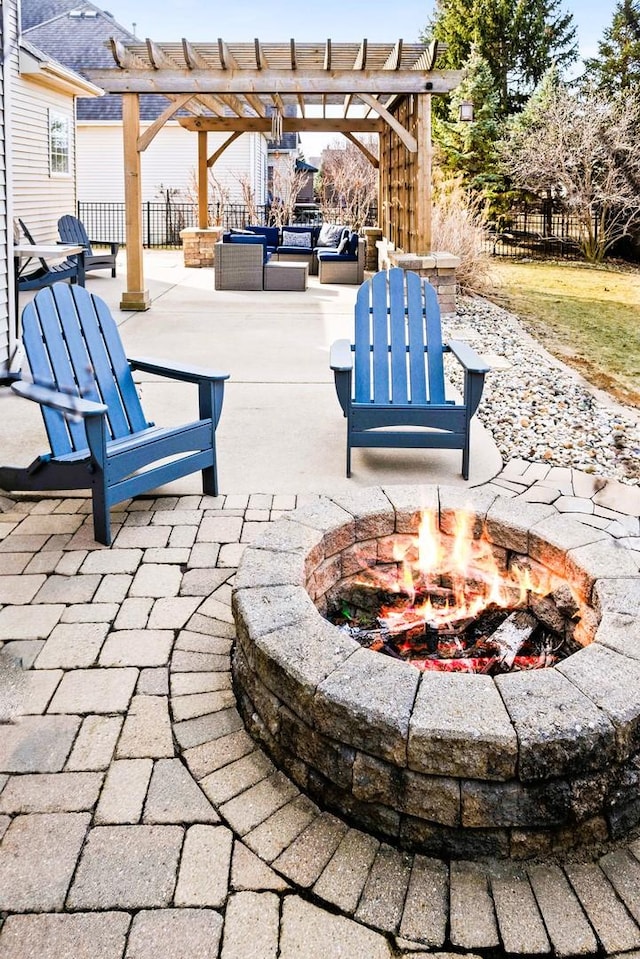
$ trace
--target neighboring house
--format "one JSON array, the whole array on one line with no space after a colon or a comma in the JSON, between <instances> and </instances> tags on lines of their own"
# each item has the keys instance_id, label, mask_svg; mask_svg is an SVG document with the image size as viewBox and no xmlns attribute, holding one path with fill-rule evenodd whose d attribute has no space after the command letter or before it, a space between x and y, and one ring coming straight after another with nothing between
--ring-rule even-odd
<instances>
[{"instance_id":1,"label":"neighboring house","mask_svg":"<svg viewBox=\"0 0 640 959\"><path fill-rule=\"evenodd\" d=\"M113 67L114 61L107 42L113 37L123 42L138 41L136 36L116 22L108 12L85 0L21 0L23 36L79 74L101 67ZM82 202L124 202L124 190L121 97L108 94L98 100L79 100L77 107L77 199ZM197 167L197 137L180 126L177 120L169 120L141 156L143 201L160 199L169 190L175 199L195 196L195 174ZM235 141L221 156L212 169L212 200L218 199L215 192L221 192L229 202L242 202L242 179L250 187L258 204L266 202L267 180L267 140L262 134L246 133ZM166 108L167 100L161 96L145 95L140 98L142 132ZM213 154L228 138L223 134L209 134L208 153Z\"/></svg>"},{"instance_id":2,"label":"neighboring house","mask_svg":"<svg viewBox=\"0 0 640 959\"><path fill-rule=\"evenodd\" d=\"M8 179L10 142L9 102L12 72L17 72L17 9L16 0L3 0L0 9L0 382L6 378L16 350L15 333L15 317L13 293L13 262L11 251L13 236L11 220L11 197Z\"/></svg>"},{"instance_id":3,"label":"neighboring house","mask_svg":"<svg viewBox=\"0 0 640 959\"><path fill-rule=\"evenodd\" d=\"M298 193L297 200L298 204L312 204L315 198L314 187L314 176L318 171L318 167L301 159L296 159L296 169L304 175L304 179L301 187Z\"/></svg>"},{"instance_id":4,"label":"neighboring house","mask_svg":"<svg viewBox=\"0 0 640 959\"><path fill-rule=\"evenodd\" d=\"M57 220L63 214L76 212L76 154L75 97L99 96L102 92L99 88L42 52L21 37L18 44L17 71L12 75L11 104L12 141L11 152L11 168L13 215L24 220L33 236L40 242L49 243L58 241Z\"/></svg>"},{"instance_id":5,"label":"neighboring house","mask_svg":"<svg viewBox=\"0 0 640 959\"><path fill-rule=\"evenodd\" d=\"M313 201L313 175L317 170L304 162L300 156L301 150L299 133L287 132L278 141L269 140L268 167L268 188L269 198L273 198L278 191L278 180L286 184L290 182L292 169L301 174L297 179L300 186L297 195L297 202L302 203L309 203ZM296 116L296 108L292 105L286 105L284 116ZM274 171L276 183L274 188Z\"/></svg>"}]
</instances>

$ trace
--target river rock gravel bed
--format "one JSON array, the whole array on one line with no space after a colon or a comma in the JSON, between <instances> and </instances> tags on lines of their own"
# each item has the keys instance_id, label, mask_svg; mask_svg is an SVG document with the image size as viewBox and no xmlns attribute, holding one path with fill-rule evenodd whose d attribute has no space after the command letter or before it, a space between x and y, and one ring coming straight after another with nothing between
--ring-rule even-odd
<instances>
[{"instance_id":1,"label":"river rock gravel bed","mask_svg":"<svg viewBox=\"0 0 640 959\"><path fill-rule=\"evenodd\" d=\"M583 471L617 479L635 485L640 485L640 415L630 407L628 411L613 403L609 405L588 388L577 374L551 355L526 332L518 317L482 298L460 296L456 314L443 317L444 338L464 340L486 358L493 371L486 377L485 388L478 412L478 418L491 432L504 459L521 458L546 463L550 466L572 467ZM457 362L447 357L447 374L454 386L461 390L462 378Z\"/></svg>"}]
</instances>

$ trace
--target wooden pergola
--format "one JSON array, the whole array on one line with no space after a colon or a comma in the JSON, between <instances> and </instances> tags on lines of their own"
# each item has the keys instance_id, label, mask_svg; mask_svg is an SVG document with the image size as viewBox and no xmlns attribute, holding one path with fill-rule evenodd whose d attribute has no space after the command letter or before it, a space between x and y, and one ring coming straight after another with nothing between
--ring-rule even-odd
<instances>
[{"instance_id":1,"label":"wooden pergola","mask_svg":"<svg viewBox=\"0 0 640 959\"><path fill-rule=\"evenodd\" d=\"M207 172L221 154L241 133L340 132L362 149L379 171L380 223L384 236L400 250L417 254L429 253L431 245L431 96L451 92L463 78L460 71L437 71L438 44L415 43L331 43L262 43L257 39L252 43L191 43L184 39L179 43L127 43L111 40L115 68L90 71L90 79L109 93L122 94L123 110L127 262L127 289L122 298L123 308L146 310L150 302L144 283L142 248L141 155L166 122L180 113L179 123L198 134L198 226L207 227ZM169 101L165 111L141 134L139 95L160 94ZM380 140L379 159L371 155L354 136L358 133L377 133ZM209 156L207 141L209 131L229 134L220 148Z\"/></svg>"}]
</instances>

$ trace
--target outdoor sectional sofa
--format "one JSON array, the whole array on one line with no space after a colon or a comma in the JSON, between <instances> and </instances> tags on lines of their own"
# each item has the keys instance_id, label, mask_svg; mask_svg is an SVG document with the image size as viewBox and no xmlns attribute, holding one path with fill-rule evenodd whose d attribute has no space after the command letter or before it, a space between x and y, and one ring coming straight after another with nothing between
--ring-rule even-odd
<instances>
[{"instance_id":1,"label":"outdoor sectional sofa","mask_svg":"<svg viewBox=\"0 0 640 959\"><path fill-rule=\"evenodd\" d=\"M306 262L279 262L268 249L265 236L242 233L238 234L223 234L223 240L216 243L214 266L214 286L216 290L229 290L252 291L256 290L293 291L303 291L307 288L308 266Z\"/></svg>"},{"instance_id":2,"label":"outdoor sectional sofa","mask_svg":"<svg viewBox=\"0 0 640 959\"><path fill-rule=\"evenodd\" d=\"M366 250L366 241L353 231L337 250L321 250L317 253L319 280L321 284L335 283L360 285L363 281Z\"/></svg>"},{"instance_id":3,"label":"outdoor sectional sofa","mask_svg":"<svg viewBox=\"0 0 640 959\"><path fill-rule=\"evenodd\" d=\"M349 235L349 228L339 224L305 225L294 224L281 227L271 227L255 225L249 225L242 231L230 231L234 234L251 233L266 237L267 251L280 262L306 262L309 267L309 275L318 275L318 254L322 251L335 252L343 238Z\"/></svg>"},{"instance_id":4,"label":"outdoor sectional sofa","mask_svg":"<svg viewBox=\"0 0 640 959\"><path fill-rule=\"evenodd\" d=\"M320 273L320 283L343 283L360 284L363 278L365 254L365 241L346 227L326 224L322 226L287 226L282 228L259 226L230 230L216 246L215 263L215 289L222 290L301 290L306 288L307 275Z\"/></svg>"}]
</instances>

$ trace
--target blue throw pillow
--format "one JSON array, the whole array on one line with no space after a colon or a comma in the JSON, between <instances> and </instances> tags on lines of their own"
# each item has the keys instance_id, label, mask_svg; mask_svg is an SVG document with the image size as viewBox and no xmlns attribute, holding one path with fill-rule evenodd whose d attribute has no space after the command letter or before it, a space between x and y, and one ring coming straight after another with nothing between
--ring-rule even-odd
<instances>
[{"instance_id":1,"label":"blue throw pillow","mask_svg":"<svg viewBox=\"0 0 640 959\"><path fill-rule=\"evenodd\" d=\"M337 254L344 254L349 252L349 237L350 236L346 235L342 237L336 251Z\"/></svg>"},{"instance_id":2,"label":"blue throw pillow","mask_svg":"<svg viewBox=\"0 0 640 959\"><path fill-rule=\"evenodd\" d=\"M297 247L309 249L311 246L311 231L293 231L285 228L283 231L283 237L282 246Z\"/></svg>"},{"instance_id":3,"label":"blue throw pillow","mask_svg":"<svg viewBox=\"0 0 640 959\"><path fill-rule=\"evenodd\" d=\"M357 232L353 232L350 237L348 241L348 252L353 255L356 255L358 251L359 236Z\"/></svg>"}]
</instances>

